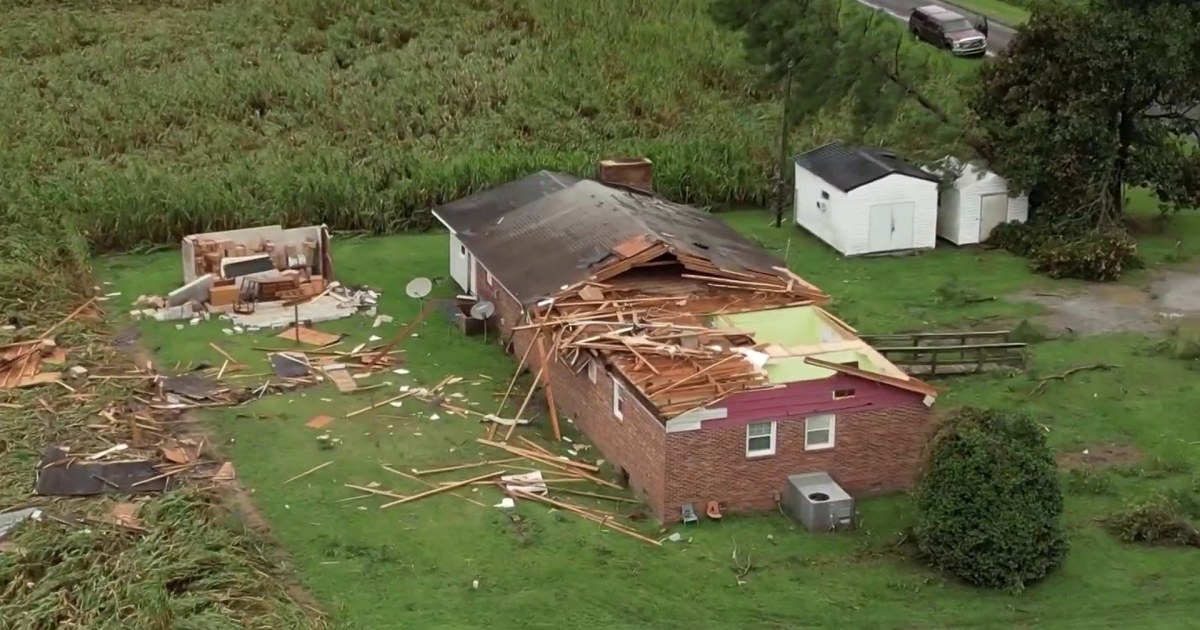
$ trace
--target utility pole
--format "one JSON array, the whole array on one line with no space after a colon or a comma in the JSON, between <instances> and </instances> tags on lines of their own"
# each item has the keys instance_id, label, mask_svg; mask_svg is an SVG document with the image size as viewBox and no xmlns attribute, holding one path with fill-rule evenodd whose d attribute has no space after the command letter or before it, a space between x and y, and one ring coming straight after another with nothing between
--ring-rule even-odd
<instances>
[{"instance_id":1,"label":"utility pole","mask_svg":"<svg viewBox=\"0 0 1200 630\"><path fill-rule=\"evenodd\" d=\"M779 228L783 226L787 195L786 176L789 172L788 145L790 118L789 114L793 63L789 61L787 67L784 83L782 126L780 138L778 175L776 185L776 195L775 227Z\"/></svg>"}]
</instances>

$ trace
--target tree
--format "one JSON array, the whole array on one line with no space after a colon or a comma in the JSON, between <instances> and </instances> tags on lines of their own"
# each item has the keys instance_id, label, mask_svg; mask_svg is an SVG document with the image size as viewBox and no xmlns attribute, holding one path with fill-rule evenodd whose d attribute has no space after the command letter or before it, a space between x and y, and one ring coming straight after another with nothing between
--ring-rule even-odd
<instances>
[{"instance_id":1,"label":"tree","mask_svg":"<svg viewBox=\"0 0 1200 630\"><path fill-rule=\"evenodd\" d=\"M913 45L901 24L885 13L870 10L851 0L714 0L711 13L719 24L742 33L744 47L750 61L765 67L768 80L781 82L789 73L795 86L789 99L789 115L799 120L823 111L835 110L848 116L856 134L903 125L906 139L912 140L910 150L928 149L928 157L941 158L950 150L946 146L963 139L963 117L952 111L935 94L956 81L940 55L913 54L909 47Z\"/></svg>"},{"instance_id":2,"label":"tree","mask_svg":"<svg viewBox=\"0 0 1200 630\"><path fill-rule=\"evenodd\" d=\"M1044 3L1016 36L1008 53L982 72L981 88L973 99L977 135L993 167L1021 189L1030 191L1055 223L1083 230L1114 224L1123 217L1126 187L1142 185L1154 191L1159 200L1171 207L1200 205L1200 153L1195 152L1193 141L1200 138L1200 19L1200 3L1180 0L1094 0L1090 3Z\"/></svg>"},{"instance_id":3,"label":"tree","mask_svg":"<svg viewBox=\"0 0 1200 630\"><path fill-rule=\"evenodd\" d=\"M934 567L975 585L1019 591L1032 582L1044 577L1061 564L1069 547L1061 522L1063 501L1054 459L1044 440L1042 430L1027 415L969 408L960 410L944 422L933 439L925 469L915 494L919 520L915 532L920 550Z\"/></svg>"}]
</instances>

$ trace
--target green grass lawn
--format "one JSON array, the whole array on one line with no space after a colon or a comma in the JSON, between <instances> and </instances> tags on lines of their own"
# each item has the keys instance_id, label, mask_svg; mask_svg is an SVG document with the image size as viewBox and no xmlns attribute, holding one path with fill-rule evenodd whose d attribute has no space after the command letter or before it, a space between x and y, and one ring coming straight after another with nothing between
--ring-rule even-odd
<instances>
[{"instance_id":1,"label":"green grass lawn","mask_svg":"<svg viewBox=\"0 0 1200 630\"><path fill-rule=\"evenodd\" d=\"M377 498L339 502L357 493L342 484L369 485L407 495L425 488L381 469L384 463L406 470L496 458L497 452L475 444L483 425L408 401L351 418L338 417L327 431L344 442L334 450L320 450L306 420L321 413L337 416L393 394L402 383L430 385L453 373L465 379L451 388L490 412L516 362L479 338L465 338L441 319L432 319L404 345L406 375L385 372L362 383L391 382L375 392L343 397L328 385L209 414L220 442L301 572L305 583L344 628L773 628L855 626L898 628L963 627L1186 627L1200 604L1200 553L1120 545L1095 521L1128 501L1163 489L1193 487L1200 462L1200 428L1189 412L1200 405L1195 373L1185 363L1148 352L1148 339L1132 336L1059 339L1036 344L1028 373L965 377L940 382L949 389L938 405L970 404L1029 409L1046 427L1049 443L1062 452L1111 443L1133 443L1144 455L1140 462L1104 473L1112 488L1100 495L1068 487L1066 519L1073 547L1062 570L1018 596L981 591L949 581L896 552L897 535L912 522L911 504L903 495L862 501L863 527L852 534L810 535L777 513L741 516L680 530L690 541L653 548L539 505L521 503L516 524L498 510L444 495L380 511ZM738 211L724 215L731 224L787 258L789 266L835 296L834 310L865 333L964 326L1001 327L1035 313L1037 307L1003 301L1003 295L1031 286L1060 291L1077 285L1033 277L1023 261L1002 253L946 248L911 257L845 260L795 228L774 229L762 212ZM318 326L323 330L349 332L348 346L391 334L419 308L402 290L413 276L447 277L445 234L334 241L341 280L383 289L380 311L395 316L396 322L375 330L365 315ZM244 374L265 371L264 355L250 346L289 345L282 340L223 335L215 321L177 331L171 323L146 322L139 326L163 364L222 360L207 344L215 342L251 366ZM101 272L125 298L169 290L181 280L177 252L100 260ZM1100 362L1120 363L1118 371L1081 373L1029 396L1039 379L1070 367ZM750 555L754 569L739 587L729 558L735 544ZM1161 234L1145 239L1153 263L1163 262L1173 246ZM999 300L969 304L945 299L949 285ZM489 487L462 493L490 507L501 495ZM544 420L517 432L549 446ZM327 461L335 463L287 486L285 479ZM1200 225L1190 216L1179 225L1200 238ZM448 277L435 290L442 297L456 293ZM472 470L434 478L461 479L478 474ZM1188 236L1186 252L1196 253L1197 239ZM587 443L568 426L568 437Z\"/></svg>"}]
</instances>

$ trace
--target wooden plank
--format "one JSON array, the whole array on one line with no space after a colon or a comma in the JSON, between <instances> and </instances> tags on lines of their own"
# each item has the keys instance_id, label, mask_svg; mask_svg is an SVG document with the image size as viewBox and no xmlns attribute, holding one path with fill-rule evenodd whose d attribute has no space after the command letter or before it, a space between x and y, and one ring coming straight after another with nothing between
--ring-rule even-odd
<instances>
[{"instance_id":1,"label":"wooden plank","mask_svg":"<svg viewBox=\"0 0 1200 630\"><path fill-rule=\"evenodd\" d=\"M324 373L341 393L349 393L358 389L357 381L349 374L348 370L344 368L338 369L325 369Z\"/></svg>"},{"instance_id":2,"label":"wooden plank","mask_svg":"<svg viewBox=\"0 0 1200 630\"><path fill-rule=\"evenodd\" d=\"M546 395L553 434L556 441L562 439L553 393L553 389L551 385L548 372L543 374L543 387ZM539 336L537 341L540 360L543 366L547 365L549 360L543 342L543 337Z\"/></svg>"},{"instance_id":3,"label":"wooden plank","mask_svg":"<svg viewBox=\"0 0 1200 630\"><path fill-rule=\"evenodd\" d=\"M341 336L323 332L304 326L298 328L292 326L275 336L279 338L291 340L318 347L327 346L340 340Z\"/></svg>"},{"instance_id":4,"label":"wooden plank","mask_svg":"<svg viewBox=\"0 0 1200 630\"><path fill-rule=\"evenodd\" d=\"M452 483L444 486L440 486L424 492L390 502L380 506L380 510L406 503L468 485L474 482L497 478L505 474L507 471L501 470L489 473L473 478Z\"/></svg>"}]
</instances>

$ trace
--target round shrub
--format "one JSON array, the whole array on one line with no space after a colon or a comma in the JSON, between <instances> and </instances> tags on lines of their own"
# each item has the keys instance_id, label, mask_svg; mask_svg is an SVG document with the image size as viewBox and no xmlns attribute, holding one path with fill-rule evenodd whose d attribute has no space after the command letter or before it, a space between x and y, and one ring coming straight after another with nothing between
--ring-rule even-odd
<instances>
[{"instance_id":1,"label":"round shrub","mask_svg":"<svg viewBox=\"0 0 1200 630\"><path fill-rule=\"evenodd\" d=\"M916 492L918 520L915 530L920 551L930 564L971 584L1020 592L1027 584L1047 575L1061 564L1069 546L1061 523L1063 500L1055 463L1040 428L1025 414L965 408L945 420L931 443L925 470Z\"/></svg>"}]
</instances>

